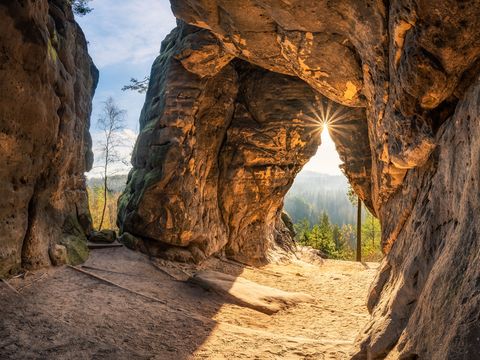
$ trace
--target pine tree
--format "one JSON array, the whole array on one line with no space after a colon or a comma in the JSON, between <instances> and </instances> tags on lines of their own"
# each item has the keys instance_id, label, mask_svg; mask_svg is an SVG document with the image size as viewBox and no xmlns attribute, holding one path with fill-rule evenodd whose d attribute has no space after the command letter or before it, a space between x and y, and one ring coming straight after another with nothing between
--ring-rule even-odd
<instances>
[{"instance_id":1,"label":"pine tree","mask_svg":"<svg viewBox=\"0 0 480 360\"><path fill-rule=\"evenodd\" d=\"M335 223L332 227L332 236L335 246L336 251L341 250L340 235L340 227L336 224Z\"/></svg>"},{"instance_id":2,"label":"pine tree","mask_svg":"<svg viewBox=\"0 0 480 360\"><path fill-rule=\"evenodd\" d=\"M88 6L88 3L92 0L70 0L70 3L72 7L73 12L79 16L83 16L91 12L93 9Z\"/></svg>"}]
</instances>

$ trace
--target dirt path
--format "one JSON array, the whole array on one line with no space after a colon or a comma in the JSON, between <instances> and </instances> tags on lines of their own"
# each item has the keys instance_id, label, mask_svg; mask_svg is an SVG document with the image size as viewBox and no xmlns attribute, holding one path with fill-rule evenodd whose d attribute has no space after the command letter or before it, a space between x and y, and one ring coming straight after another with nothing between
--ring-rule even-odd
<instances>
[{"instance_id":1,"label":"dirt path","mask_svg":"<svg viewBox=\"0 0 480 360\"><path fill-rule=\"evenodd\" d=\"M158 263L164 271L152 265L144 255L121 248L115 249L94 250L84 269L118 285L113 285L67 267L34 272L23 279L10 279L10 284L20 291L21 295L16 294L4 284L0 282L0 359L262 359L348 359L348 352L355 337L369 317L364 304L368 287L374 276L376 264L368 264L369 268L357 263L337 261L327 261L321 266L300 262L288 265L270 265L260 270L245 268L214 259L202 267L242 277L260 284L288 291L300 291L315 297L314 303L302 303L272 315L268 315L234 303L231 299L211 291L207 291L194 284L173 279L185 280L195 269L190 266L166 263Z\"/></svg>"}]
</instances>

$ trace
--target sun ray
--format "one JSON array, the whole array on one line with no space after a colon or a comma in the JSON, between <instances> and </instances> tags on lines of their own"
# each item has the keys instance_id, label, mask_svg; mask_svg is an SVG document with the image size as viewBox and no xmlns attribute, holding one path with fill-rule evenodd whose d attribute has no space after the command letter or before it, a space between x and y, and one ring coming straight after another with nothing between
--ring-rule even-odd
<instances>
[{"instance_id":1,"label":"sun ray","mask_svg":"<svg viewBox=\"0 0 480 360\"><path fill-rule=\"evenodd\" d=\"M310 106L308 107L309 113L302 113L302 119L303 121L302 126L309 129L310 133L314 135L320 134L321 137L325 129L330 135L340 135L347 132L349 127L348 123L344 120L351 120L353 113L349 108L342 106L333 102L328 99L325 99L319 102L318 107Z\"/></svg>"}]
</instances>

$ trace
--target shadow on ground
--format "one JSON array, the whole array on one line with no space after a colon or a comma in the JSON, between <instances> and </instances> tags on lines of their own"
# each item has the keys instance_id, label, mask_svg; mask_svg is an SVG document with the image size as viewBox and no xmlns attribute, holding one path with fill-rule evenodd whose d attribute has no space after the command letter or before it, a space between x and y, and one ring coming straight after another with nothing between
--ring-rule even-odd
<instances>
[{"instance_id":1,"label":"shadow on ground","mask_svg":"<svg viewBox=\"0 0 480 360\"><path fill-rule=\"evenodd\" d=\"M347 354L355 335L368 318L364 303L367 285L374 276L375 270L367 270L360 266L350 271L334 262L325 278L320 274L318 265L279 267L257 270L215 259L205 263L203 267L287 291L299 290L315 297L315 303L306 303L269 315L239 303L234 299L185 280L194 269L190 266L156 261L154 266L145 255L122 248L93 250L90 258L82 269L113 283L117 286L67 267L38 271L22 279L9 280L12 286L20 291L20 296L2 282L0 286L0 359L247 359L251 358L266 359L282 358L287 355L294 359L341 358ZM347 299L344 307L338 305L338 297L350 291L353 297ZM332 330L332 323L338 323L338 327ZM361 272L363 281L357 279Z\"/></svg>"}]
</instances>

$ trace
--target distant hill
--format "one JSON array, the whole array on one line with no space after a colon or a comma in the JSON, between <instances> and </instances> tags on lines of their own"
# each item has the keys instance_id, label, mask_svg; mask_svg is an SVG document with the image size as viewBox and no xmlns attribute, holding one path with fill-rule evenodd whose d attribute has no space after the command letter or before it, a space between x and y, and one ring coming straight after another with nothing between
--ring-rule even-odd
<instances>
[{"instance_id":1,"label":"distant hill","mask_svg":"<svg viewBox=\"0 0 480 360\"><path fill-rule=\"evenodd\" d=\"M342 175L333 175L323 174L311 171L302 171L297 176L290 190L285 197L284 208L295 223L307 218L311 224L317 223L320 216L323 211L327 212L331 222L340 226L344 224L354 224L356 221L356 208L352 206L347 197L348 185L347 179ZM127 179L127 175L114 175L109 177L109 189L116 193L120 193L124 190ZM91 178L87 180L87 187L92 188L103 186L103 178Z\"/></svg>"},{"instance_id":2,"label":"distant hill","mask_svg":"<svg viewBox=\"0 0 480 360\"><path fill-rule=\"evenodd\" d=\"M113 175L108 177L108 188L115 193L120 193L121 191L122 193L125 188L127 180L128 175L124 174L120 175ZM88 178L87 181L87 187L92 188L92 189L96 187L103 187L103 179L98 177L93 177L95 178Z\"/></svg>"},{"instance_id":3,"label":"distant hill","mask_svg":"<svg viewBox=\"0 0 480 360\"><path fill-rule=\"evenodd\" d=\"M297 176L291 188L285 197L284 208L295 223L307 218L312 224L318 222L319 217L323 211L327 212L331 222L340 226L344 224L354 224L356 221L356 209L347 198L348 184L346 177L342 175L331 175L323 174L311 171L302 171Z\"/></svg>"}]
</instances>

